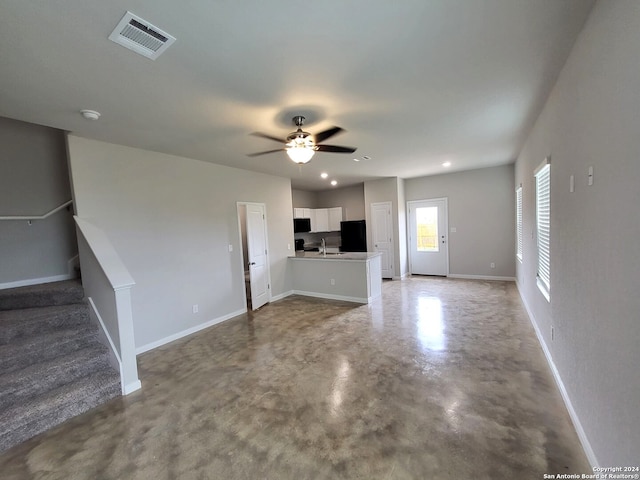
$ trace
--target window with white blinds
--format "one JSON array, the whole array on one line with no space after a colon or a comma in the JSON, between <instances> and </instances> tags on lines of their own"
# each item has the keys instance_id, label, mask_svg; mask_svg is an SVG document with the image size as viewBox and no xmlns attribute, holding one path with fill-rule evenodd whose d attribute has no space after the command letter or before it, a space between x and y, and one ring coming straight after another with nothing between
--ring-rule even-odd
<instances>
[{"instance_id":1,"label":"window with white blinds","mask_svg":"<svg viewBox=\"0 0 640 480\"><path fill-rule=\"evenodd\" d=\"M538 254L538 259L537 282L540 289L547 299L550 300L550 167L549 160L545 158L545 162L535 171L536 187L536 222Z\"/></svg>"},{"instance_id":2,"label":"window with white blinds","mask_svg":"<svg viewBox=\"0 0 640 480\"><path fill-rule=\"evenodd\" d=\"M516 256L521 262L523 258L523 223L522 208L522 186L519 186L516 191Z\"/></svg>"}]
</instances>

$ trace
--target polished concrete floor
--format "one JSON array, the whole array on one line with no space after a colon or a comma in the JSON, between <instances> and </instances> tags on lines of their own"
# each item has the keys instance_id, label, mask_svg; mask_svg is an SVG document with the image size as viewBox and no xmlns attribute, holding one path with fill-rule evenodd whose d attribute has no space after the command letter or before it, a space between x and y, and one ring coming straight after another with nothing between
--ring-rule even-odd
<instances>
[{"instance_id":1,"label":"polished concrete floor","mask_svg":"<svg viewBox=\"0 0 640 480\"><path fill-rule=\"evenodd\" d=\"M542 479L544 473L591 473L589 466L513 283L415 277L383 284L383 298L368 306L293 296L142 355L139 360L143 390L91 411L0 455L0 477L6 479L442 479Z\"/></svg>"}]
</instances>

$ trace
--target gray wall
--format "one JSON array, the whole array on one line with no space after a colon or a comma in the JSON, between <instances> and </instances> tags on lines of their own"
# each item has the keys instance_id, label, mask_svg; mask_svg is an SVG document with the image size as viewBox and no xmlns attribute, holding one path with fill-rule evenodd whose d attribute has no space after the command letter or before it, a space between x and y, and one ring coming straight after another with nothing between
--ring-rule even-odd
<instances>
[{"instance_id":1,"label":"gray wall","mask_svg":"<svg viewBox=\"0 0 640 480\"><path fill-rule=\"evenodd\" d=\"M39 216L45 214L71 199L64 134L59 130L0 117L0 216ZM72 212L63 210L43 220L34 220L30 226L25 220L0 220L0 287L22 282L36 283L40 280L49 280L69 274L68 262L78 254Z\"/></svg>"},{"instance_id":2,"label":"gray wall","mask_svg":"<svg viewBox=\"0 0 640 480\"><path fill-rule=\"evenodd\" d=\"M318 208L317 192L306 191L294 189L291 190L292 198L292 204L294 208Z\"/></svg>"},{"instance_id":3,"label":"gray wall","mask_svg":"<svg viewBox=\"0 0 640 480\"><path fill-rule=\"evenodd\" d=\"M365 219L364 196L364 184L359 184L354 186L333 189L317 192L317 208L343 207L343 220L360 220Z\"/></svg>"},{"instance_id":4,"label":"gray wall","mask_svg":"<svg viewBox=\"0 0 640 480\"><path fill-rule=\"evenodd\" d=\"M604 466L637 465L640 451L640 415L637 410L640 399L640 297L637 286L640 264L637 242L640 237L640 187L640 110L638 48L640 44L640 2L619 0L598 2L579 37L555 86L517 161L515 174L516 182L523 185L524 238L523 261L516 270L519 288L566 390L573 414L592 461ZM551 299L548 303L536 287L535 205L533 171L547 155L551 155ZM587 186L588 166L594 166L594 185ZM575 175L575 193L569 193L569 177Z\"/></svg>"},{"instance_id":5,"label":"gray wall","mask_svg":"<svg viewBox=\"0 0 640 480\"><path fill-rule=\"evenodd\" d=\"M70 135L68 139L71 170L78 215L89 220L105 232L136 282L132 295L136 347L140 349L212 321L239 313L247 307L243 302L244 280L244 267L241 262L241 245L236 202L254 202L266 204L272 296L287 295L292 288L287 270L287 258L293 251L292 201L290 180L189 159L85 139ZM199 313L192 314L192 304L199 304Z\"/></svg>"},{"instance_id":6,"label":"gray wall","mask_svg":"<svg viewBox=\"0 0 640 480\"><path fill-rule=\"evenodd\" d=\"M292 201L294 208L320 208L343 207L343 216L345 220L360 220L365 219L364 194L364 184L340 188L334 188L322 191L307 191L292 189Z\"/></svg>"},{"instance_id":7,"label":"gray wall","mask_svg":"<svg viewBox=\"0 0 640 480\"><path fill-rule=\"evenodd\" d=\"M484 277L515 277L515 250L514 243L515 217L513 165L502 166L405 180L405 193L406 201L412 201L448 197L449 249L450 275L464 275ZM494 270L489 266L492 262L496 264ZM456 232L452 233L450 228L456 228Z\"/></svg>"},{"instance_id":8,"label":"gray wall","mask_svg":"<svg viewBox=\"0 0 640 480\"><path fill-rule=\"evenodd\" d=\"M371 207L372 203L391 202L392 216L393 241L394 243L392 265L393 277L398 279L404 270L406 273L406 258L401 257L400 251L406 250L406 229L400 230L402 223L400 216L403 211L399 205L402 200L404 181L396 177L389 177L376 180L368 181L364 183L365 206L365 212L367 224L367 243L369 251L373 251L371 212ZM403 248L402 243L405 244Z\"/></svg>"}]
</instances>

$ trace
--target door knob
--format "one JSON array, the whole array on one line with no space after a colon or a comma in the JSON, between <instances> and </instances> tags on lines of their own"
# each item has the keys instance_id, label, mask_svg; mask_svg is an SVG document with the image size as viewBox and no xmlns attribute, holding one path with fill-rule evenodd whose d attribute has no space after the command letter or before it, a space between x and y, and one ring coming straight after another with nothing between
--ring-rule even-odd
<instances>
[{"instance_id":1,"label":"door knob","mask_svg":"<svg viewBox=\"0 0 640 480\"><path fill-rule=\"evenodd\" d=\"M251 262L249 263L250 267L251 265L255 265L257 263L255 262Z\"/></svg>"}]
</instances>

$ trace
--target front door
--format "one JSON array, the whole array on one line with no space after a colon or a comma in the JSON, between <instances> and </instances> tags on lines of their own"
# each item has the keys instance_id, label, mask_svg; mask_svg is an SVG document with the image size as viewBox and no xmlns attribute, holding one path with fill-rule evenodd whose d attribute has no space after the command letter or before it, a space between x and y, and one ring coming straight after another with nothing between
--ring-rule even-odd
<instances>
[{"instance_id":1,"label":"front door","mask_svg":"<svg viewBox=\"0 0 640 480\"><path fill-rule=\"evenodd\" d=\"M372 235L374 251L382 254L381 260L382 278L393 278L394 274L393 263L393 239L391 206L391 202L371 203L372 221Z\"/></svg>"},{"instance_id":2,"label":"front door","mask_svg":"<svg viewBox=\"0 0 640 480\"><path fill-rule=\"evenodd\" d=\"M448 274L447 201L446 197L432 200L412 201L407 203L409 219L409 249L410 271L413 274L447 276Z\"/></svg>"},{"instance_id":3,"label":"front door","mask_svg":"<svg viewBox=\"0 0 640 480\"><path fill-rule=\"evenodd\" d=\"M246 204L247 214L246 218L247 234L247 243L251 300L252 309L255 310L267 303L270 299L269 282L269 271L267 247L265 208L264 204Z\"/></svg>"}]
</instances>

